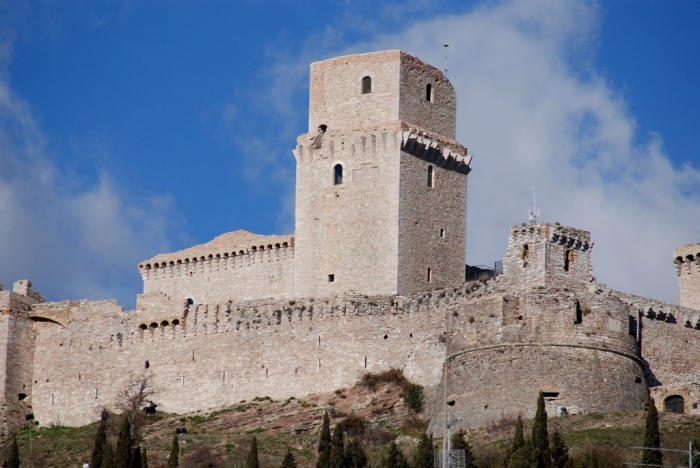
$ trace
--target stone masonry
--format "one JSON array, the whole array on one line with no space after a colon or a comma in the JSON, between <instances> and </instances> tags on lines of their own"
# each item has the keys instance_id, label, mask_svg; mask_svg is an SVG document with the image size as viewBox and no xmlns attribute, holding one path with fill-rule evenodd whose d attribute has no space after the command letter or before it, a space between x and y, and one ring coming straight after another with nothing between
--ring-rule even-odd
<instances>
[{"instance_id":1,"label":"stone masonry","mask_svg":"<svg viewBox=\"0 0 700 468\"><path fill-rule=\"evenodd\" d=\"M697 373L700 369L699 245L682 247L674 253L681 291L680 307L616 291L594 281L590 255L593 245L589 231L547 223L514 226L510 231L503 274L489 280L465 283L466 191L470 158L455 138L456 95L442 72L401 51L387 51L331 59L311 65L309 132L299 137L293 152L297 163L296 228L294 235L262 236L243 231L227 232L208 243L153 257L137 266L145 284L134 311L125 311L115 300L46 302L27 280L17 281L11 291L0 290L0 438L5 439L24 424L24 415L32 411L41 425L80 425L96 420L103 408L112 408L132 376L151 376L159 409L177 413L212 410L261 396L284 399L351 386L365 373L400 367L409 379L426 387L432 430L439 435L447 407L442 396L449 393L456 402L450 410L465 427L480 426L518 413L532 417L538 392L544 392L549 413L631 410L640 407L651 395L659 409L700 414Z\"/></svg>"}]
</instances>

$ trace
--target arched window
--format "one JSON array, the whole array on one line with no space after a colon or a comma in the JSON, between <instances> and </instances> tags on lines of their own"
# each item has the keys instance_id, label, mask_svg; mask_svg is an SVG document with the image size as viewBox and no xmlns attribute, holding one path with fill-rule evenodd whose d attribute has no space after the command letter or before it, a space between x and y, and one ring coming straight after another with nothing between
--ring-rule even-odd
<instances>
[{"instance_id":1,"label":"arched window","mask_svg":"<svg viewBox=\"0 0 700 468\"><path fill-rule=\"evenodd\" d=\"M428 83L426 86L426 101L431 102L433 102L433 89L432 84Z\"/></svg>"},{"instance_id":2,"label":"arched window","mask_svg":"<svg viewBox=\"0 0 700 468\"><path fill-rule=\"evenodd\" d=\"M361 83L361 94L370 94L372 91L371 78L368 76L366 76L362 78Z\"/></svg>"},{"instance_id":3,"label":"arched window","mask_svg":"<svg viewBox=\"0 0 700 468\"><path fill-rule=\"evenodd\" d=\"M343 168L341 164L337 164L334 166L333 173L333 177L334 185L338 185L342 184L343 180Z\"/></svg>"},{"instance_id":4,"label":"arched window","mask_svg":"<svg viewBox=\"0 0 700 468\"><path fill-rule=\"evenodd\" d=\"M427 176L427 186L432 188L433 186L434 188L434 169L432 165L428 165Z\"/></svg>"},{"instance_id":5,"label":"arched window","mask_svg":"<svg viewBox=\"0 0 700 468\"><path fill-rule=\"evenodd\" d=\"M664 400L664 412L670 412L684 414L684 400L682 396L676 395L672 395L674 396L670 396Z\"/></svg>"}]
</instances>

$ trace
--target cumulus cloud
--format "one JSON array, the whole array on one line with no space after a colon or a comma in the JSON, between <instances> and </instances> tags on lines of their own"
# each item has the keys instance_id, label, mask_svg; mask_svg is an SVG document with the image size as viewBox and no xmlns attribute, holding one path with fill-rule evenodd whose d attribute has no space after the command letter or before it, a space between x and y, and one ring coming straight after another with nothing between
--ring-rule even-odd
<instances>
[{"instance_id":1,"label":"cumulus cloud","mask_svg":"<svg viewBox=\"0 0 700 468\"><path fill-rule=\"evenodd\" d=\"M590 59L597 46L601 13L595 3L586 1L518 0L486 5L461 16L435 18L422 24L415 24L396 36L377 38L376 47L399 46L441 66L441 57L436 53L444 43L450 44L449 77L459 93L458 137L475 155L469 189L468 262L489 264L504 254L508 226L527 221L527 208L531 201L532 186L536 187L544 221L556 221L591 231L594 242L593 263L597 279L619 289L672 302L677 301L677 280L672 261L672 248L699 240L700 225L700 172L689 165L676 169L664 152L662 135L640 135L620 92L612 87L594 68Z\"/></svg>"},{"instance_id":2,"label":"cumulus cloud","mask_svg":"<svg viewBox=\"0 0 700 468\"><path fill-rule=\"evenodd\" d=\"M444 67L443 44L449 44L449 77L458 92L458 138L475 155L469 180L467 259L470 264L491 264L504 256L509 226L527 221L528 205L532 205L532 188L536 188L543 221L556 222L589 230L596 244L592 254L596 279L620 290L673 302L677 302L677 280L672 261L672 248L700 240L700 172L690 165L674 167L664 149L662 135L640 133L620 91L609 84L591 61L598 46L602 14L595 1L516 0L486 3L464 14L437 16L410 24L397 33L373 35L364 41L317 54L315 60L334 55L392 48L404 49L439 67ZM299 63L309 62L306 50L299 54ZM329 38L337 38L338 30L329 30Z\"/></svg>"},{"instance_id":3,"label":"cumulus cloud","mask_svg":"<svg viewBox=\"0 0 700 468\"><path fill-rule=\"evenodd\" d=\"M35 287L52 300L84 298L98 299L117 298L123 306L133 307L136 292L140 290L140 279L136 270L137 262L167 248L166 219L170 203L168 197L135 198L121 189L106 172L99 173L94 184L86 185L85 179L59 169L52 161L50 147L26 102L16 95L5 80L0 80L0 265L0 281L8 289L16 279L32 279Z\"/></svg>"}]
</instances>

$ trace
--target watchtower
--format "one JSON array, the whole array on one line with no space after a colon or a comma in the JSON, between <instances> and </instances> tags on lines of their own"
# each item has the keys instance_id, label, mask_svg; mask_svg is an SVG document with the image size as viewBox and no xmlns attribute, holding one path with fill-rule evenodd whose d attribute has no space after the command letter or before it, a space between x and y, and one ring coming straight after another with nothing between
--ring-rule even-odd
<instances>
[{"instance_id":1,"label":"watchtower","mask_svg":"<svg viewBox=\"0 0 700 468\"><path fill-rule=\"evenodd\" d=\"M700 244L691 244L674 250L674 261L679 279L680 305L689 308L700 310Z\"/></svg>"},{"instance_id":2,"label":"watchtower","mask_svg":"<svg viewBox=\"0 0 700 468\"><path fill-rule=\"evenodd\" d=\"M327 296L342 293L381 294L406 294L459 284L463 281L465 258L467 174L470 170L466 148L455 141L456 98L454 88L441 71L402 51L384 51L335 58L311 64L310 80L309 131L298 138L294 154L297 162L294 296Z\"/></svg>"},{"instance_id":3,"label":"watchtower","mask_svg":"<svg viewBox=\"0 0 700 468\"><path fill-rule=\"evenodd\" d=\"M517 284L524 286L546 286L554 284L567 284L572 285L589 283L593 279L590 258L591 245L590 232L557 224L539 223L511 227L508 248L503 262L504 276L517 279Z\"/></svg>"}]
</instances>

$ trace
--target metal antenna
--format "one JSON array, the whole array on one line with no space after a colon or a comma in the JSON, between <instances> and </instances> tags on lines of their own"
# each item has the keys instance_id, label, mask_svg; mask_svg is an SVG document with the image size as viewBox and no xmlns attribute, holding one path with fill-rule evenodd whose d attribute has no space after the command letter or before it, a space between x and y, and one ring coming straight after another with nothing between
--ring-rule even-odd
<instances>
[{"instance_id":1,"label":"metal antenna","mask_svg":"<svg viewBox=\"0 0 700 468\"><path fill-rule=\"evenodd\" d=\"M450 44L444 44L445 52L445 63L444 74L447 75L447 70L448 72L447 65L447 61L448 59L447 52L449 45Z\"/></svg>"},{"instance_id":2,"label":"metal antenna","mask_svg":"<svg viewBox=\"0 0 700 468\"><path fill-rule=\"evenodd\" d=\"M540 211L537 209L536 204L536 198L535 187L533 187L533 197L534 211L529 205L528 210L529 211L528 216L530 224L535 224L539 221L540 215Z\"/></svg>"}]
</instances>

